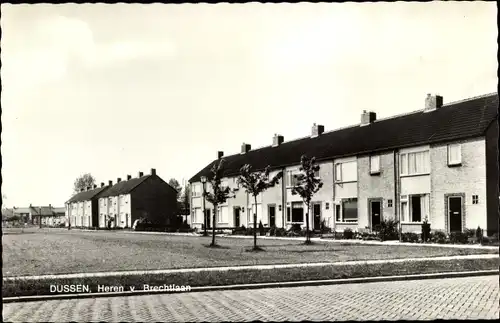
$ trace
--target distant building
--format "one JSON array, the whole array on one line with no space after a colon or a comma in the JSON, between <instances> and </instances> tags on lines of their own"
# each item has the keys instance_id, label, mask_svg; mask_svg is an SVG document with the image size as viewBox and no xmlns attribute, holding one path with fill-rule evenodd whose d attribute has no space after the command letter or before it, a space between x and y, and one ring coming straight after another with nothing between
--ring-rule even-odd
<instances>
[{"instance_id":1,"label":"distant building","mask_svg":"<svg viewBox=\"0 0 500 323\"><path fill-rule=\"evenodd\" d=\"M50 204L47 206L35 206L31 205L27 207L14 207L11 209L6 209L2 211L3 218L7 219L11 218L17 219L21 222L32 224L39 224L40 219L41 217L42 225L51 226L58 226L66 222L65 211L65 207L54 207Z\"/></svg>"},{"instance_id":2,"label":"distant building","mask_svg":"<svg viewBox=\"0 0 500 323\"><path fill-rule=\"evenodd\" d=\"M132 178L131 175L127 175L127 179L122 181L119 177L116 184L110 187L98 195L98 220L92 224L102 228L109 227L131 228L136 220L143 218L158 225L168 225L172 219L176 216L177 206L177 191L157 175L155 169L151 169L150 175L145 175L140 171L137 178Z\"/></svg>"},{"instance_id":3,"label":"distant building","mask_svg":"<svg viewBox=\"0 0 500 323\"><path fill-rule=\"evenodd\" d=\"M74 227L96 227L98 222L98 195L112 186L112 181L110 181L108 186L106 186L102 182L100 187L95 186L83 189L72 197L66 202L66 216L68 220L67 225Z\"/></svg>"}]
</instances>

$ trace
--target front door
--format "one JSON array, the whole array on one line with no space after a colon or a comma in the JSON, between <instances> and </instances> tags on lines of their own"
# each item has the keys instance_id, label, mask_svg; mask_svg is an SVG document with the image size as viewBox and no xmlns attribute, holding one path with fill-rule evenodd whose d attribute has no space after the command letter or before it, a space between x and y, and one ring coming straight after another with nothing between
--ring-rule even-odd
<instances>
[{"instance_id":1,"label":"front door","mask_svg":"<svg viewBox=\"0 0 500 323\"><path fill-rule=\"evenodd\" d=\"M314 203L313 206L313 230L320 230L321 228L321 204L319 203Z\"/></svg>"},{"instance_id":2,"label":"front door","mask_svg":"<svg viewBox=\"0 0 500 323\"><path fill-rule=\"evenodd\" d=\"M268 208L269 222L269 226L271 227L275 227L276 225L276 206L274 205L269 205Z\"/></svg>"},{"instance_id":3,"label":"front door","mask_svg":"<svg viewBox=\"0 0 500 323\"><path fill-rule=\"evenodd\" d=\"M234 226L236 227L240 227L240 209L239 207L235 207L233 208L234 218Z\"/></svg>"},{"instance_id":4,"label":"front door","mask_svg":"<svg viewBox=\"0 0 500 323\"><path fill-rule=\"evenodd\" d=\"M379 200L374 200L370 201L370 211L372 230L374 230L381 222L381 201Z\"/></svg>"},{"instance_id":5,"label":"front door","mask_svg":"<svg viewBox=\"0 0 500 323\"><path fill-rule=\"evenodd\" d=\"M206 228L209 229L211 228L211 224L210 226L211 220L211 214L210 209L206 209L206 215L205 213L206 221Z\"/></svg>"},{"instance_id":6,"label":"front door","mask_svg":"<svg viewBox=\"0 0 500 323\"><path fill-rule=\"evenodd\" d=\"M458 196L454 197L449 197L448 200L449 219L450 227L450 232L461 232L462 230L462 197Z\"/></svg>"}]
</instances>

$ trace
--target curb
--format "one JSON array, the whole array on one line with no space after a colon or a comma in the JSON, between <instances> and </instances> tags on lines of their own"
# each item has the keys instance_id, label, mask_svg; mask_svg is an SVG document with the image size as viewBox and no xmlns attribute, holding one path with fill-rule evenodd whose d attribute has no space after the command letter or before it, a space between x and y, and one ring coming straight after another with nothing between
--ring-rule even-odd
<instances>
[{"instance_id":1,"label":"curb","mask_svg":"<svg viewBox=\"0 0 500 323\"><path fill-rule=\"evenodd\" d=\"M335 239L327 238L315 237L310 240L316 242L334 243L345 244L363 244L370 245L393 246L408 246L437 247L452 248L465 249L472 249L493 250L497 250L500 248L497 246L484 246L480 245L458 244L449 244L427 243L416 243L393 241L385 241L383 242L374 240L342 239ZM301 241L305 239L305 237L280 237L258 236L258 239L271 240L297 241ZM253 236L226 235L222 235L219 237L225 238L248 239L253 239Z\"/></svg>"},{"instance_id":2,"label":"curb","mask_svg":"<svg viewBox=\"0 0 500 323\"><path fill-rule=\"evenodd\" d=\"M302 287L324 285L333 285L380 282L434 279L456 278L482 276L495 275L499 275L499 269L495 270L488 270L476 271L458 272L436 273L411 275L370 277L324 280L302 281L267 283L247 284L220 286L209 286L191 287L191 291L174 292L177 293L201 292L256 289L273 288ZM101 293L68 294L10 297L2 298L3 303L27 302L32 301L65 300L68 299L94 298L103 297L117 297L166 294L171 293L167 291L152 291L139 290L132 291Z\"/></svg>"},{"instance_id":3,"label":"curb","mask_svg":"<svg viewBox=\"0 0 500 323\"><path fill-rule=\"evenodd\" d=\"M330 266L369 265L392 263L411 262L434 261L460 260L475 259L494 259L499 258L499 254L481 254L479 255L467 255L445 256L426 258L407 258L385 259L358 260L339 262L298 263L290 264L276 264L254 265L229 266L217 267L180 268L176 269L142 270L131 271L111 272L76 273L74 274L58 274L35 276L23 276L3 277L3 281L24 280L66 279L74 279L90 277L130 276L134 275L155 274L171 274L178 273L201 272L226 271L257 270L283 269L286 268L300 268Z\"/></svg>"}]
</instances>

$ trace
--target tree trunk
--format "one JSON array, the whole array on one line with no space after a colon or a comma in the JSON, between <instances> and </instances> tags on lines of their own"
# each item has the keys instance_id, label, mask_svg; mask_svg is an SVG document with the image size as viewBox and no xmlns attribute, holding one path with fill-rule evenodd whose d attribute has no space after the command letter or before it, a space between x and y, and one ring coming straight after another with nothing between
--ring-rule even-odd
<instances>
[{"instance_id":1,"label":"tree trunk","mask_svg":"<svg viewBox=\"0 0 500 323\"><path fill-rule=\"evenodd\" d=\"M212 228L212 241L211 246L215 246L215 233L216 223L215 225L217 210L217 205L214 205L213 219Z\"/></svg>"},{"instance_id":2,"label":"tree trunk","mask_svg":"<svg viewBox=\"0 0 500 323\"><path fill-rule=\"evenodd\" d=\"M310 239L309 221L310 206L310 202L308 202L307 205L306 223L306 244L309 244L311 242Z\"/></svg>"},{"instance_id":3,"label":"tree trunk","mask_svg":"<svg viewBox=\"0 0 500 323\"><path fill-rule=\"evenodd\" d=\"M258 249L257 248L257 228L256 224L257 218L257 200L256 196L254 196L255 206L255 211L253 216L254 228L254 250Z\"/></svg>"}]
</instances>

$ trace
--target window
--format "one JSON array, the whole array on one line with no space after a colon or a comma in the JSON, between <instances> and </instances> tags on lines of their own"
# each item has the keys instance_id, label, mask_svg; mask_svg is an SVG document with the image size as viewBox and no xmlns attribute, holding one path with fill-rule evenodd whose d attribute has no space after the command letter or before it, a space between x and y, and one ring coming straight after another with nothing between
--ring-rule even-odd
<instances>
[{"instance_id":1,"label":"window","mask_svg":"<svg viewBox=\"0 0 500 323\"><path fill-rule=\"evenodd\" d=\"M387 207L393 207L393 200L392 199L388 199L387 203Z\"/></svg>"},{"instance_id":2,"label":"window","mask_svg":"<svg viewBox=\"0 0 500 323\"><path fill-rule=\"evenodd\" d=\"M194 209L193 222L196 223L203 223L203 213L201 208L196 208Z\"/></svg>"},{"instance_id":3,"label":"window","mask_svg":"<svg viewBox=\"0 0 500 323\"><path fill-rule=\"evenodd\" d=\"M449 145L448 146L448 165L460 165L461 163L461 145L459 144L451 144Z\"/></svg>"},{"instance_id":4,"label":"window","mask_svg":"<svg viewBox=\"0 0 500 323\"><path fill-rule=\"evenodd\" d=\"M401 203L401 212L402 222L416 222L418 223L424 221L424 219L428 218L429 210L429 195L425 194L421 195L416 195L402 196Z\"/></svg>"},{"instance_id":5,"label":"window","mask_svg":"<svg viewBox=\"0 0 500 323\"><path fill-rule=\"evenodd\" d=\"M303 202L292 202L292 223L303 223L304 219Z\"/></svg>"},{"instance_id":6,"label":"window","mask_svg":"<svg viewBox=\"0 0 500 323\"><path fill-rule=\"evenodd\" d=\"M352 198L348 199L343 199L340 203L335 205L335 214L336 222L357 222L357 198Z\"/></svg>"},{"instance_id":7,"label":"window","mask_svg":"<svg viewBox=\"0 0 500 323\"><path fill-rule=\"evenodd\" d=\"M353 182L357 181L357 164L356 160L351 162L341 163L336 164L335 167L335 181L338 182Z\"/></svg>"},{"instance_id":8,"label":"window","mask_svg":"<svg viewBox=\"0 0 500 323\"><path fill-rule=\"evenodd\" d=\"M221 182L220 186L222 190L226 188L227 187L229 187L228 182L226 179L222 179Z\"/></svg>"},{"instance_id":9,"label":"window","mask_svg":"<svg viewBox=\"0 0 500 323\"><path fill-rule=\"evenodd\" d=\"M202 186L199 184L193 184L192 187L192 196L194 197L198 197L202 195Z\"/></svg>"},{"instance_id":10,"label":"window","mask_svg":"<svg viewBox=\"0 0 500 323\"><path fill-rule=\"evenodd\" d=\"M400 163L401 163L400 167L401 175L412 175L425 174L429 173L429 166L430 162L429 157L429 152L427 149L426 151L422 151L409 153L405 153L401 154L400 159Z\"/></svg>"},{"instance_id":11,"label":"window","mask_svg":"<svg viewBox=\"0 0 500 323\"><path fill-rule=\"evenodd\" d=\"M320 174L319 169L318 170L314 172L314 175L316 178L320 178Z\"/></svg>"},{"instance_id":12,"label":"window","mask_svg":"<svg viewBox=\"0 0 500 323\"><path fill-rule=\"evenodd\" d=\"M380 156L376 155L378 156L371 156L370 159L370 172L371 174L375 174L380 173Z\"/></svg>"},{"instance_id":13,"label":"window","mask_svg":"<svg viewBox=\"0 0 500 323\"><path fill-rule=\"evenodd\" d=\"M479 202L478 195L472 195L472 204L479 204Z\"/></svg>"},{"instance_id":14,"label":"window","mask_svg":"<svg viewBox=\"0 0 500 323\"><path fill-rule=\"evenodd\" d=\"M287 171L287 187L292 187L296 185L297 181L297 174L293 171Z\"/></svg>"},{"instance_id":15,"label":"window","mask_svg":"<svg viewBox=\"0 0 500 323\"><path fill-rule=\"evenodd\" d=\"M289 207L287 207L286 216L286 220L287 222L291 222L291 208Z\"/></svg>"},{"instance_id":16,"label":"window","mask_svg":"<svg viewBox=\"0 0 500 323\"><path fill-rule=\"evenodd\" d=\"M228 223L229 214L228 213L228 207L226 206L221 206L223 207L219 207L218 214L218 222L221 223Z\"/></svg>"}]
</instances>

